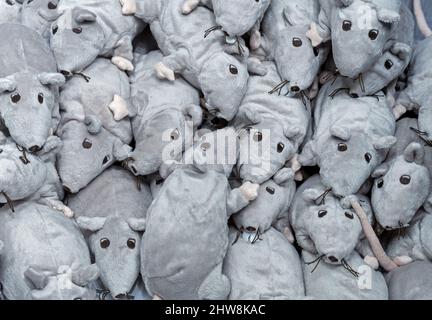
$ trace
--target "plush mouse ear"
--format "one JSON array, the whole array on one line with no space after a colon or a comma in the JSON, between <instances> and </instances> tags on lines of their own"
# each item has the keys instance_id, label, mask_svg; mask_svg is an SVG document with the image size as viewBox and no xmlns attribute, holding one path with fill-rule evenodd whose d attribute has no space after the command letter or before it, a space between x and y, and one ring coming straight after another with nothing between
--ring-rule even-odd
<instances>
[{"instance_id":1,"label":"plush mouse ear","mask_svg":"<svg viewBox=\"0 0 432 320\"><path fill-rule=\"evenodd\" d=\"M254 107L244 106L246 107L241 108L238 115L239 117L244 119L248 121L253 124L257 124L261 122L262 120L262 118L258 110Z\"/></svg>"},{"instance_id":2,"label":"plush mouse ear","mask_svg":"<svg viewBox=\"0 0 432 320\"><path fill-rule=\"evenodd\" d=\"M315 203L315 202L323 193L316 189L308 189L304 190L302 195L304 200L308 202L312 202Z\"/></svg>"},{"instance_id":3,"label":"plush mouse ear","mask_svg":"<svg viewBox=\"0 0 432 320\"><path fill-rule=\"evenodd\" d=\"M350 5L355 1L353 0L335 0L335 5L338 7L346 7Z\"/></svg>"},{"instance_id":4,"label":"plush mouse ear","mask_svg":"<svg viewBox=\"0 0 432 320\"><path fill-rule=\"evenodd\" d=\"M425 152L423 146L416 142L413 142L407 146L404 152L404 159L408 162L412 163L413 162L420 165L423 164Z\"/></svg>"},{"instance_id":5,"label":"plush mouse ear","mask_svg":"<svg viewBox=\"0 0 432 320\"><path fill-rule=\"evenodd\" d=\"M53 158L62 148L63 147L63 143L61 139L57 136L51 135L53 136L48 137L48 138L41 151L38 152L38 156L45 161Z\"/></svg>"},{"instance_id":6,"label":"plush mouse ear","mask_svg":"<svg viewBox=\"0 0 432 320\"><path fill-rule=\"evenodd\" d=\"M38 78L41 83L46 86L61 86L65 84L66 81L65 76L59 73L42 73L38 75Z\"/></svg>"},{"instance_id":7,"label":"plush mouse ear","mask_svg":"<svg viewBox=\"0 0 432 320\"><path fill-rule=\"evenodd\" d=\"M106 217L86 217L80 216L76 221L79 227L84 230L94 232L96 232L102 229L106 221Z\"/></svg>"},{"instance_id":8,"label":"plush mouse ear","mask_svg":"<svg viewBox=\"0 0 432 320\"><path fill-rule=\"evenodd\" d=\"M39 290L41 290L45 288L48 283L48 276L44 271L39 268L34 266L31 266L24 272L24 276L26 280L30 283L30 285Z\"/></svg>"},{"instance_id":9,"label":"plush mouse ear","mask_svg":"<svg viewBox=\"0 0 432 320\"><path fill-rule=\"evenodd\" d=\"M265 76L267 73L268 72L266 68L261 62L259 59L252 57L251 57L247 59L247 67L250 74L255 75L261 76Z\"/></svg>"},{"instance_id":10,"label":"plush mouse ear","mask_svg":"<svg viewBox=\"0 0 432 320\"><path fill-rule=\"evenodd\" d=\"M389 170L389 168L387 164L381 164L374 170L371 176L375 179L378 178L385 176L386 174Z\"/></svg>"},{"instance_id":11,"label":"plush mouse ear","mask_svg":"<svg viewBox=\"0 0 432 320\"><path fill-rule=\"evenodd\" d=\"M85 116L84 123L87 127L89 133L93 134L97 134L101 132L102 128L102 123L100 119L96 116L92 115Z\"/></svg>"},{"instance_id":12,"label":"plush mouse ear","mask_svg":"<svg viewBox=\"0 0 432 320\"><path fill-rule=\"evenodd\" d=\"M283 14L286 21L286 22L292 26L299 25L306 25L310 24L312 20L310 15L309 12L302 7L292 3L288 3L284 9L283 10Z\"/></svg>"},{"instance_id":13,"label":"plush mouse ear","mask_svg":"<svg viewBox=\"0 0 432 320\"><path fill-rule=\"evenodd\" d=\"M92 265L84 266L80 266L76 269L72 271L72 282L77 285L83 287L95 280L98 279L100 274L99 269L96 264L90 264Z\"/></svg>"},{"instance_id":14,"label":"plush mouse ear","mask_svg":"<svg viewBox=\"0 0 432 320\"><path fill-rule=\"evenodd\" d=\"M341 126L335 125L333 125L330 129L330 134L334 137L338 138L344 141L348 141L351 137L351 133L350 129Z\"/></svg>"},{"instance_id":15,"label":"plush mouse ear","mask_svg":"<svg viewBox=\"0 0 432 320\"><path fill-rule=\"evenodd\" d=\"M281 185L288 181L292 181L294 178L295 173L294 172L291 168L283 168L277 172L274 176L273 179L276 184Z\"/></svg>"},{"instance_id":16,"label":"plush mouse ear","mask_svg":"<svg viewBox=\"0 0 432 320\"><path fill-rule=\"evenodd\" d=\"M376 150L383 150L390 149L397 141L397 139L393 136L384 136L386 137L382 137L374 139L373 145Z\"/></svg>"},{"instance_id":17,"label":"plush mouse ear","mask_svg":"<svg viewBox=\"0 0 432 320\"><path fill-rule=\"evenodd\" d=\"M378 20L384 23L391 24L399 22L401 17L400 18L400 13L395 11L383 8L381 8L377 10L377 14Z\"/></svg>"},{"instance_id":18,"label":"plush mouse ear","mask_svg":"<svg viewBox=\"0 0 432 320\"><path fill-rule=\"evenodd\" d=\"M145 230L146 224L146 219L144 218L130 218L126 220L131 229L137 232L141 232Z\"/></svg>"},{"instance_id":19,"label":"plush mouse ear","mask_svg":"<svg viewBox=\"0 0 432 320\"><path fill-rule=\"evenodd\" d=\"M296 126L285 125L284 128L284 133L287 138L291 140L295 140L300 139L306 135L304 134L306 134L304 129Z\"/></svg>"},{"instance_id":20,"label":"plush mouse ear","mask_svg":"<svg viewBox=\"0 0 432 320\"><path fill-rule=\"evenodd\" d=\"M190 116L190 117L192 120L194 127L197 127L201 125L203 117L202 109L199 106L195 105L188 105L184 110L185 115Z\"/></svg>"},{"instance_id":21,"label":"plush mouse ear","mask_svg":"<svg viewBox=\"0 0 432 320\"><path fill-rule=\"evenodd\" d=\"M0 81L0 93L7 92L12 92L16 89L17 85L17 84L14 80L7 78L1 78Z\"/></svg>"},{"instance_id":22,"label":"plush mouse ear","mask_svg":"<svg viewBox=\"0 0 432 320\"><path fill-rule=\"evenodd\" d=\"M89 10L79 7L75 7L72 12L72 16L75 21L79 23L88 22L95 22L97 17L96 14Z\"/></svg>"}]
</instances>

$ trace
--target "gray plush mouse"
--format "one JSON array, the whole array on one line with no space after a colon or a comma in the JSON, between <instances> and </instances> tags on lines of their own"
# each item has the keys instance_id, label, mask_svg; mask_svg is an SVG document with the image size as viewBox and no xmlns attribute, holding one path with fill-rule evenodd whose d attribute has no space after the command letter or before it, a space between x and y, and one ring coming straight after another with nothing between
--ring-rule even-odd
<instances>
[{"instance_id":1,"label":"gray plush mouse","mask_svg":"<svg viewBox=\"0 0 432 320\"><path fill-rule=\"evenodd\" d=\"M380 271L374 270L369 266L365 264L358 253L354 252L351 256L347 258L345 266L335 265L323 263L317 267L315 262L319 261L319 255L313 254L307 251L303 250L302 255L302 260L304 279L307 296L315 299L324 300L388 300L388 288L384 276Z\"/></svg>"},{"instance_id":2,"label":"gray plush mouse","mask_svg":"<svg viewBox=\"0 0 432 320\"><path fill-rule=\"evenodd\" d=\"M298 188L289 212L289 220L291 225L294 230L297 242L303 250L315 254L326 263L345 266L348 259L357 251L364 257L365 262L374 268L378 268L378 261L374 256L364 236L362 226L359 220L353 211L351 204L352 199L359 199L361 205L365 210L369 221L373 222L373 215L370 203L367 197L360 195L350 196L343 198L336 197L332 192L323 185L320 176L316 175L310 178Z\"/></svg>"},{"instance_id":3,"label":"gray plush mouse","mask_svg":"<svg viewBox=\"0 0 432 320\"><path fill-rule=\"evenodd\" d=\"M0 1L0 24L7 23L19 23L20 19L21 11L21 5L18 1L14 0L2 0L4 1Z\"/></svg>"},{"instance_id":4,"label":"gray plush mouse","mask_svg":"<svg viewBox=\"0 0 432 320\"><path fill-rule=\"evenodd\" d=\"M257 186L248 182L236 189L231 190L227 178L233 169L232 157L235 163L236 154L227 155L236 144L236 135L234 129L230 128L203 135L194 147L186 151L184 164L174 162L168 170L173 172L167 178L148 211L141 255L141 273L149 294L164 299L226 299L230 292L230 281L222 272L222 265L228 245L228 229L227 220L234 213L239 211L257 197ZM160 251L162 243L165 249ZM228 144L223 145L227 138Z\"/></svg>"},{"instance_id":5,"label":"gray plush mouse","mask_svg":"<svg viewBox=\"0 0 432 320\"><path fill-rule=\"evenodd\" d=\"M312 138L304 147L298 160L304 166L319 165L323 184L332 190L336 195L343 196L357 193L378 165L382 163L387 155L389 148L397 141L393 135L395 131L395 119L386 99L379 96L375 97L367 97L353 98L347 93L346 79L339 77L334 81L323 86L319 93L314 112L314 133Z\"/></svg>"},{"instance_id":6,"label":"gray plush mouse","mask_svg":"<svg viewBox=\"0 0 432 320\"><path fill-rule=\"evenodd\" d=\"M128 297L134 284L137 280L140 268L140 261L141 233L145 227L145 219L147 210L151 203L152 198L148 185L139 183L131 173L121 167L113 166L99 176L77 194L68 197L68 205L74 210L78 224L88 239L89 247L100 270L100 279L114 299L120 299Z\"/></svg>"},{"instance_id":7,"label":"gray plush mouse","mask_svg":"<svg viewBox=\"0 0 432 320\"><path fill-rule=\"evenodd\" d=\"M99 277L99 272L96 265L91 265L89 252L84 238L73 220L67 218L46 206L29 201L18 203L14 214L6 213L4 208L0 210L0 238L5 246L1 254L0 275L0 281L2 285L4 295L7 299L14 300L30 299L35 300L53 300L96 299L95 291L89 288L88 284Z\"/></svg>"},{"instance_id":8,"label":"gray plush mouse","mask_svg":"<svg viewBox=\"0 0 432 320\"><path fill-rule=\"evenodd\" d=\"M57 9L60 16L51 26L51 47L57 60L58 66L62 73L68 76L78 73L88 66L99 56L108 57L121 70L133 71L132 39L143 30L144 25L137 18L123 15L120 2L111 0L80 0L78 4L76 0L60 0Z\"/></svg>"},{"instance_id":9,"label":"gray plush mouse","mask_svg":"<svg viewBox=\"0 0 432 320\"><path fill-rule=\"evenodd\" d=\"M324 45L318 48L314 48L306 35L311 22L317 20L319 12L319 3L315 0L273 0L268 10L265 15L262 26L262 30L263 36L260 44L266 56L276 62L278 71L287 89L293 94L297 94L302 91L308 89L312 84L327 56L329 52L328 46ZM272 84L275 86L281 82Z\"/></svg>"},{"instance_id":10,"label":"gray plush mouse","mask_svg":"<svg viewBox=\"0 0 432 320\"><path fill-rule=\"evenodd\" d=\"M0 130L11 136L15 142L31 152L36 152L41 150L47 139L57 128L60 117L58 103L58 88L66 82L64 76L58 73L56 62L52 53L42 37L36 32L23 25L15 24L1 24L0 29L0 103L2 107L0 113L1 120Z\"/></svg>"},{"instance_id":11,"label":"gray plush mouse","mask_svg":"<svg viewBox=\"0 0 432 320\"><path fill-rule=\"evenodd\" d=\"M302 144L308 130L311 117L311 108L309 100L306 95L291 98L284 95L287 89L281 88L281 92L276 91L269 95L275 84L282 81L278 73L274 62L266 61L261 64L267 71L265 76L253 76L249 79L247 91L234 122L236 128L240 133L240 156L237 162L237 169L241 178L256 183L262 183L270 178L290 160L296 155L298 148Z\"/></svg>"},{"instance_id":12,"label":"gray plush mouse","mask_svg":"<svg viewBox=\"0 0 432 320\"><path fill-rule=\"evenodd\" d=\"M165 56L161 61L155 65L158 77L172 81L175 81L175 73L179 73L189 82L203 92L206 107L211 114L229 120L233 119L237 112L242 99L247 89L248 71L261 74L265 72L256 59L249 59L247 49L240 42L238 46L226 46L222 30L211 31L203 22L205 21L211 26L216 24L214 15L209 9L200 6L188 15L183 15L181 9L184 0L174 0L168 1L156 0L140 0L137 4L137 11L136 16L149 23L153 34L162 52Z\"/></svg>"},{"instance_id":13,"label":"gray plush mouse","mask_svg":"<svg viewBox=\"0 0 432 320\"><path fill-rule=\"evenodd\" d=\"M199 92L179 76L174 82L165 81L158 78L153 66L163 58L161 51L152 51L145 55L136 54L134 62L137 67L131 76L133 102L132 121L133 132L136 142L135 148L128 163L128 167L135 175L147 175L158 171L163 161L172 160L179 160L184 150L189 148L192 144L195 131L202 121L202 111L199 105L200 103Z\"/></svg>"}]
</instances>

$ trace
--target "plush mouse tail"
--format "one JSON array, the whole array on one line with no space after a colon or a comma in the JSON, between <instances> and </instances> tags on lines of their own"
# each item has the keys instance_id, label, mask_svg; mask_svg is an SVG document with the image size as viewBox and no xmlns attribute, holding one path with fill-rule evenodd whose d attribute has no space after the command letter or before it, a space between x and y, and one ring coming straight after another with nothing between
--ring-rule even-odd
<instances>
[{"instance_id":1,"label":"plush mouse tail","mask_svg":"<svg viewBox=\"0 0 432 320\"><path fill-rule=\"evenodd\" d=\"M414 12L417 22L418 27L422 34L426 37L432 36L432 31L427 22L422 6L421 0L413 0L413 4Z\"/></svg>"},{"instance_id":2,"label":"plush mouse tail","mask_svg":"<svg viewBox=\"0 0 432 320\"><path fill-rule=\"evenodd\" d=\"M398 266L393 260L388 257L383 248L371 225L370 224L366 214L363 209L357 201L352 201L351 204L355 212L360 220L363 230L369 242L373 252L380 264L385 270L389 272L397 268Z\"/></svg>"}]
</instances>

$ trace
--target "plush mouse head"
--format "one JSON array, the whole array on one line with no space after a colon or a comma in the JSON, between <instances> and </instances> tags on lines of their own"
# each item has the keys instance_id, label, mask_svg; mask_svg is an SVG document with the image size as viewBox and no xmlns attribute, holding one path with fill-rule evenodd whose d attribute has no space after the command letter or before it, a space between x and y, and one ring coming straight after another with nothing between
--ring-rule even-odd
<instances>
[{"instance_id":1,"label":"plush mouse head","mask_svg":"<svg viewBox=\"0 0 432 320\"><path fill-rule=\"evenodd\" d=\"M3 0L1 1L0 2L0 24L5 23L15 23L19 22L19 18L21 6L16 0Z\"/></svg>"},{"instance_id":2,"label":"plush mouse head","mask_svg":"<svg viewBox=\"0 0 432 320\"><path fill-rule=\"evenodd\" d=\"M383 160L388 150L396 141L394 136L370 138L361 132L357 132L336 125L330 128L331 135L329 143L322 149L322 153L319 160L320 174L325 185L331 187L333 192L337 195L344 196L357 193L358 191L370 176L373 171Z\"/></svg>"},{"instance_id":3,"label":"plush mouse head","mask_svg":"<svg viewBox=\"0 0 432 320\"><path fill-rule=\"evenodd\" d=\"M404 154L399 156L392 162L383 164L375 170L372 176L376 179L374 185L372 192L372 204L376 218L381 226L389 230L407 227L417 211L425 202L429 194L431 181L428 169L423 165L424 153L423 147L418 143L412 142L405 150Z\"/></svg>"},{"instance_id":4,"label":"plush mouse head","mask_svg":"<svg viewBox=\"0 0 432 320\"><path fill-rule=\"evenodd\" d=\"M96 217L92 218L86 217L78 217L77 222L83 230L90 233L89 241L91 251L94 255L100 270L100 277L105 286L109 289L112 296L117 299L125 298L129 293L131 286L136 280L139 274L140 266L140 259L141 233L145 228L145 219L135 218L130 218L126 220L120 217ZM121 260L121 264L117 263Z\"/></svg>"},{"instance_id":5,"label":"plush mouse head","mask_svg":"<svg viewBox=\"0 0 432 320\"><path fill-rule=\"evenodd\" d=\"M271 179L265 182L260 186L257 199L244 209L232 217L238 230L244 230L248 232L254 233L256 232L263 233L269 229L282 215L286 214L290 205L296 189L294 178L294 173L291 169L283 168Z\"/></svg>"},{"instance_id":6,"label":"plush mouse head","mask_svg":"<svg viewBox=\"0 0 432 320\"><path fill-rule=\"evenodd\" d=\"M308 208L303 217L304 221L304 229L296 230L296 237L301 239L300 245L304 248L310 249L316 251L319 256L323 256L326 262L333 264L340 264L351 255L363 235L362 227L360 221L351 207L350 201L353 196L340 199L330 193L326 195L320 190L316 189L306 189L302 195L305 201L309 204ZM368 216L369 220L372 220L372 212L370 204L366 197L360 196L360 204L364 209Z\"/></svg>"},{"instance_id":7,"label":"plush mouse head","mask_svg":"<svg viewBox=\"0 0 432 320\"><path fill-rule=\"evenodd\" d=\"M392 37L393 27L400 20L399 7L395 5L396 10L385 9L377 2L385 2L390 5L392 1L384 0L374 1L353 0L347 1L341 0L337 0L337 8L333 13L331 19L331 25L333 54L336 65L341 75L354 78L367 70L379 59Z\"/></svg>"},{"instance_id":8,"label":"plush mouse head","mask_svg":"<svg viewBox=\"0 0 432 320\"><path fill-rule=\"evenodd\" d=\"M64 75L71 76L75 72L80 72L94 61L100 53L103 47L105 37L101 26L97 21L97 15L91 11L80 7L74 7L73 9L63 11L57 21L52 24L51 35L51 47L58 64L58 67Z\"/></svg>"},{"instance_id":9,"label":"plush mouse head","mask_svg":"<svg viewBox=\"0 0 432 320\"><path fill-rule=\"evenodd\" d=\"M69 121L60 128L59 133L63 141L63 147L57 158L57 168L65 190L74 193L78 192L107 168L111 166L116 161L121 161L126 160L129 156L131 149L128 145L126 145L102 127L101 123L95 118L87 118L84 123L74 120Z\"/></svg>"},{"instance_id":10,"label":"plush mouse head","mask_svg":"<svg viewBox=\"0 0 432 320\"><path fill-rule=\"evenodd\" d=\"M31 28L41 34L47 41L50 37L51 29L50 31L51 24L58 16L58 11L57 11L59 0L32 0L30 1L23 1L22 11L21 16L21 23Z\"/></svg>"},{"instance_id":11,"label":"plush mouse head","mask_svg":"<svg viewBox=\"0 0 432 320\"><path fill-rule=\"evenodd\" d=\"M260 0L256 1L246 0L229 1L223 0L212 0L212 5L216 20L217 25L222 27L222 30L230 37L242 36L252 29L256 24L260 22L265 12L270 4L270 0Z\"/></svg>"},{"instance_id":12,"label":"plush mouse head","mask_svg":"<svg viewBox=\"0 0 432 320\"><path fill-rule=\"evenodd\" d=\"M246 92L249 75L247 67L234 56L224 52L219 52L213 55L203 66L199 75L199 82L206 101L206 107L210 113L224 119L229 121L233 119L237 112L240 104Z\"/></svg>"},{"instance_id":13,"label":"plush mouse head","mask_svg":"<svg viewBox=\"0 0 432 320\"><path fill-rule=\"evenodd\" d=\"M13 140L32 153L41 150L47 139L54 129L57 123L53 123L53 117L58 116L58 103L56 93L57 87L63 85L65 80L63 75L56 73L41 73L36 75L28 71L23 71L8 77L0 79L0 102L1 106L0 115Z\"/></svg>"},{"instance_id":14,"label":"plush mouse head","mask_svg":"<svg viewBox=\"0 0 432 320\"><path fill-rule=\"evenodd\" d=\"M25 279L31 291L28 298L34 300L96 300L96 291L86 287L90 282L96 280L99 276L99 270L95 264L87 266L80 266L76 265L72 266L71 270L65 270L65 273L58 273L57 271L43 270L35 266L29 267L24 273Z\"/></svg>"},{"instance_id":15,"label":"plush mouse head","mask_svg":"<svg viewBox=\"0 0 432 320\"><path fill-rule=\"evenodd\" d=\"M254 125L249 126L243 130L240 136L240 155L237 166L241 179L247 181L260 184L269 179L280 169L282 168L289 159L293 157L297 147L297 139L305 134L304 130L288 125L284 126L281 122L271 117L261 117L257 114L253 115L249 114L249 118L255 118Z\"/></svg>"}]
</instances>

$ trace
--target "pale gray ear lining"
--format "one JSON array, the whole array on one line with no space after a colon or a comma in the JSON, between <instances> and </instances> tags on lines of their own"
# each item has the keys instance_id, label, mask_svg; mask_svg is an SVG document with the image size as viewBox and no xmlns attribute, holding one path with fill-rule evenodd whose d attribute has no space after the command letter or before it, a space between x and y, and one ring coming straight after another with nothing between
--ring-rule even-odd
<instances>
[{"instance_id":1,"label":"pale gray ear lining","mask_svg":"<svg viewBox=\"0 0 432 320\"><path fill-rule=\"evenodd\" d=\"M1 78L3 79L0 79L0 93L3 92L12 92L16 89L17 85L17 83L13 80L5 78Z\"/></svg>"},{"instance_id":2,"label":"pale gray ear lining","mask_svg":"<svg viewBox=\"0 0 432 320\"><path fill-rule=\"evenodd\" d=\"M404 159L408 162L412 163L413 162L420 165L423 164L425 152L424 149L419 143L414 142L407 146L407 147L404 152Z\"/></svg>"},{"instance_id":3,"label":"pale gray ear lining","mask_svg":"<svg viewBox=\"0 0 432 320\"><path fill-rule=\"evenodd\" d=\"M276 184L281 185L288 181L293 180L294 178L294 171L290 168L283 168L276 173L273 178Z\"/></svg>"},{"instance_id":4,"label":"pale gray ear lining","mask_svg":"<svg viewBox=\"0 0 432 320\"><path fill-rule=\"evenodd\" d=\"M132 230L137 232L141 232L145 231L146 225L146 219L144 218L129 218L127 221L128 224Z\"/></svg>"},{"instance_id":5,"label":"pale gray ear lining","mask_svg":"<svg viewBox=\"0 0 432 320\"><path fill-rule=\"evenodd\" d=\"M90 11L79 7L75 7L73 10L72 15L74 20L79 23L88 22L95 22L97 17L96 14Z\"/></svg>"},{"instance_id":6,"label":"pale gray ear lining","mask_svg":"<svg viewBox=\"0 0 432 320\"><path fill-rule=\"evenodd\" d=\"M85 286L89 283L98 279L100 274L99 268L98 268L96 264L92 264L88 266L79 266L77 270L73 270L72 273L72 282L77 285L81 286Z\"/></svg>"},{"instance_id":7,"label":"pale gray ear lining","mask_svg":"<svg viewBox=\"0 0 432 320\"><path fill-rule=\"evenodd\" d=\"M375 169L371 175L371 177L375 179L383 176L387 173L389 169L387 164L382 164Z\"/></svg>"},{"instance_id":8,"label":"pale gray ear lining","mask_svg":"<svg viewBox=\"0 0 432 320\"><path fill-rule=\"evenodd\" d=\"M189 116L191 117L194 127L198 127L202 123L203 117L202 109L198 106L194 105L190 105L185 109L185 113Z\"/></svg>"},{"instance_id":9,"label":"pale gray ear lining","mask_svg":"<svg viewBox=\"0 0 432 320\"><path fill-rule=\"evenodd\" d=\"M343 127L337 126L333 126L329 129L331 135L344 141L348 141L351 137L351 133L349 129Z\"/></svg>"},{"instance_id":10,"label":"pale gray ear lining","mask_svg":"<svg viewBox=\"0 0 432 320\"><path fill-rule=\"evenodd\" d=\"M40 290L46 287L46 286L48 282L48 276L44 274L41 270L37 270L36 267L31 266L24 272L24 276L36 289Z\"/></svg>"},{"instance_id":11,"label":"pale gray ear lining","mask_svg":"<svg viewBox=\"0 0 432 320\"><path fill-rule=\"evenodd\" d=\"M65 84L66 80L66 79L63 74L57 73L42 73L38 75L38 79L41 83L42 84L46 86L53 86L51 85L57 86L61 86Z\"/></svg>"},{"instance_id":12,"label":"pale gray ear lining","mask_svg":"<svg viewBox=\"0 0 432 320\"><path fill-rule=\"evenodd\" d=\"M106 221L106 217L96 217L92 218L86 217L79 217L76 221L79 227L84 230L94 232L96 232L102 229Z\"/></svg>"}]
</instances>

